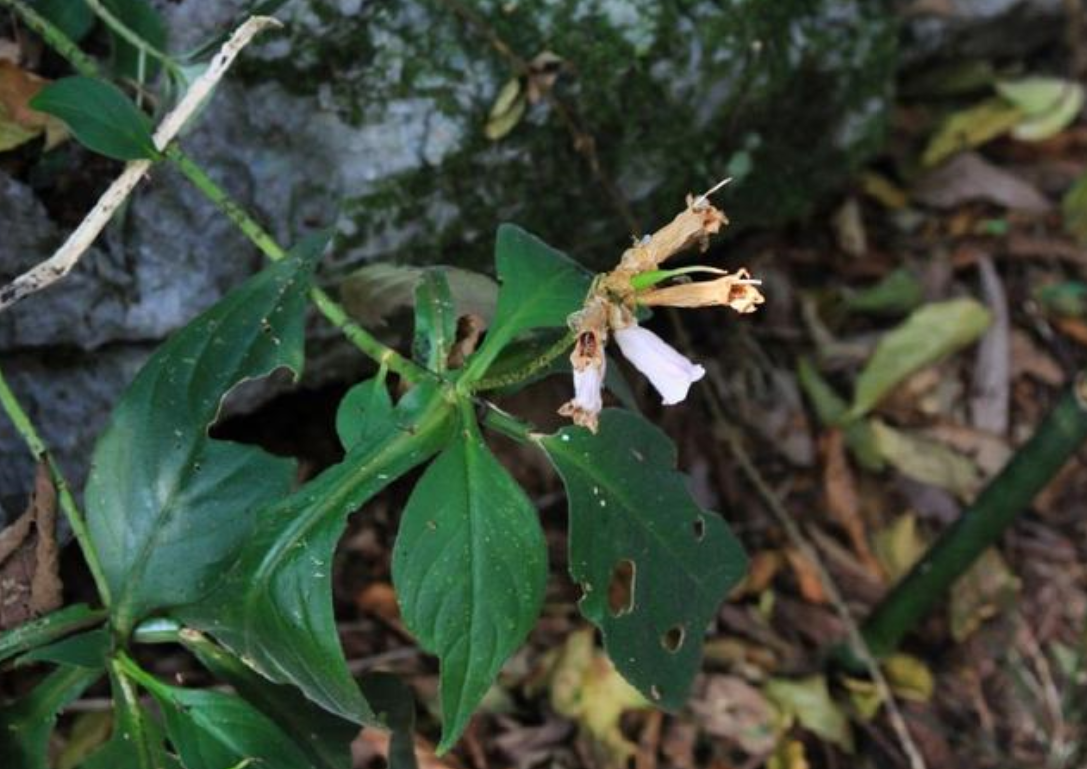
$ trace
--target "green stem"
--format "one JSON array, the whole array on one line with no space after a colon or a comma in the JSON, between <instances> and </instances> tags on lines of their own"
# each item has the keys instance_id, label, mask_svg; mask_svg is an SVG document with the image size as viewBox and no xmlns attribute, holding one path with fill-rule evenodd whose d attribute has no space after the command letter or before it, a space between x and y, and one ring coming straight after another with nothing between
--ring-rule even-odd
<instances>
[{"instance_id":1,"label":"green stem","mask_svg":"<svg viewBox=\"0 0 1087 769\"><path fill-rule=\"evenodd\" d=\"M0 6L6 6L18 14L26 26L38 34L81 75L95 77L100 72L97 63L87 55L65 34L23 0L0 0Z\"/></svg>"},{"instance_id":2,"label":"green stem","mask_svg":"<svg viewBox=\"0 0 1087 769\"><path fill-rule=\"evenodd\" d=\"M1027 443L1019 449L1008 463L980 494L974 503L946 530L913 568L875 608L861 630L873 653L878 657L891 653L903 637L928 613L955 581L967 571L985 550L996 543L1007 528L1087 440L1087 372L1083 372L1048 414Z\"/></svg>"},{"instance_id":3,"label":"green stem","mask_svg":"<svg viewBox=\"0 0 1087 769\"><path fill-rule=\"evenodd\" d=\"M89 8L117 35L133 46L145 56L158 59L167 70L175 77L180 77L180 68L169 55L149 43L129 27L98 0L84 0Z\"/></svg>"},{"instance_id":4,"label":"green stem","mask_svg":"<svg viewBox=\"0 0 1087 769\"><path fill-rule=\"evenodd\" d=\"M480 379L471 385L471 390L475 392L498 389L511 386L528 379L547 367L573 344L575 336L574 332L569 331L538 357L534 359L520 369L502 375Z\"/></svg>"},{"instance_id":5,"label":"green stem","mask_svg":"<svg viewBox=\"0 0 1087 769\"><path fill-rule=\"evenodd\" d=\"M94 548L91 542L89 532L68 485L60 469L48 451L46 446L0 372L0 405L7 414L16 429L23 438L35 459L47 463L58 497L59 504L70 525L89 568L102 601L108 606L110 599L108 584Z\"/></svg>"},{"instance_id":6,"label":"green stem","mask_svg":"<svg viewBox=\"0 0 1087 769\"><path fill-rule=\"evenodd\" d=\"M502 410L488 402L483 402L487 409L482 421L485 426L517 441L523 443L531 442L531 436L535 429L532 425Z\"/></svg>"},{"instance_id":7,"label":"green stem","mask_svg":"<svg viewBox=\"0 0 1087 769\"><path fill-rule=\"evenodd\" d=\"M288 254L265 229L191 158L176 144L172 144L163 153L187 179L233 222L259 250L274 262L283 258ZM315 287L310 291L310 297L317 309L357 347L369 356L406 380L415 383L428 378L441 379L436 375L381 342L351 319L344 308L323 290Z\"/></svg>"}]
</instances>

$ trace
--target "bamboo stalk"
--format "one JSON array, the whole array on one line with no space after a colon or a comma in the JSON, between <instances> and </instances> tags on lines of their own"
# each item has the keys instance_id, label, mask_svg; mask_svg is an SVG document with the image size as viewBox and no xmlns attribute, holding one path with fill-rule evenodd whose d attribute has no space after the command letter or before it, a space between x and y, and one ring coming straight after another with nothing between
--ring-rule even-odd
<instances>
[{"instance_id":1,"label":"bamboo stalk","mask_svg":"<svg viewBox=\"0 0 1087 769\"><path fill-rule=\"evenodd\" d=\"M1083 444L1087 437L1087 372L1082 372L1044 419L1028 442L1019 449L1008 463L952 525L946 529L915 566L874 609L862 627L862 633L873 654L882 658L894 651L903 637L941 600L946 592L975 562L984 551L996 543L1007 529Z\"/></svg>"}]
</instances>

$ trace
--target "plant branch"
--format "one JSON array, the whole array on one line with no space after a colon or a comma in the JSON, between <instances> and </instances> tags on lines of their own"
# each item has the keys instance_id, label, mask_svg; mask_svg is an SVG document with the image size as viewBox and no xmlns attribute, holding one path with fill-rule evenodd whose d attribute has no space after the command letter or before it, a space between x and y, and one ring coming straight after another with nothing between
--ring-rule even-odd
<instances>
[{"instance_id":1,"label":"plant branch","mask_svg":"<svg viewBox=\"0 0 1087 769\"><path fill-rule=\"evenodd\" d=\"M498 389L514 385L531 377L547 367L573 344L575 334L569 331L537 357L521 368L503 375L480 379L472 385L471 390L475 392Z\"/></svg>"},{"instance_id":2,"label":"plant branch","mask_svg":"<svg viewBox=\"0 0 1087 769\"><path fill-rule=\"evenodd\" d=\"M883 656L893 651L901 640L932 608L957 579L968 570L985 550L995 544L1020 513L1027 509L1035 497L1087 440L1087 372L1082 372L1043 420L1029 441L1018 450L1007 464L951 526L947 528L914 567L873 610L863 626L864 640L876 656Z\"/></svg>"},{"instance_id":3,"label":"plant branch","mask_svg":"<svg viewBox=\"0 0 1087 769\"><path fill-rule=\"evenodd\" d=\"M105 604L109 604L110 595L107 581L90 539L89 531L64 476L28 416L19 403L0 371L0 405L6 413L37 461L46 461L58 496L59 505L70 525L86 561L100 596Z\"/></svg>"},{"instance_id":4,"label":"plant branch","mask_svg":"<svg viewBox=\"0 0 1087 769\"><path fill-rule=\"evenodd\" d=\"M72 65L73 69L85 76L92 77L97 76L99 69L97 63L80 49L77 44L40 14L24 0L0 0L0 6L8 7L18 15L27 27L37 33L61 56Z\"/></svg>"},{"instance_id":5,"label":"plant branch","mask_svg":"<svg viewBox=\"0 0 1087 769\"><path fill-rule=\"evenodd\" d=\"M145 176L153 161L148 158L128 162L121 175L117 177L76 229L54 254L0 289L0 311L30 294L45 288L65 276L72 269L98 236L115 213ZM160 151L169 145L187 122L205 102L241 50L261 31L280 23L269 17L251 17L237 29L212 60L207 70L195 80L175 108L163 118L154 135L154 146Z\"/></svg>"}]
</instances>

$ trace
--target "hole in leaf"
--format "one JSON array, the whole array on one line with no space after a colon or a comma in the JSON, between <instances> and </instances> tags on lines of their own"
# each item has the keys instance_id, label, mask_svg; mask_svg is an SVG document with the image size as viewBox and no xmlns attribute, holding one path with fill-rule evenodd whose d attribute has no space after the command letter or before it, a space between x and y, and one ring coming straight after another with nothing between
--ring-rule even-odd
<instances>
[{"instance_id":1,"label":"hole in leaf","mask_svg":"<svg viewBox=\"0 0 1087 769\"><path fill-rule=\"evenodd\" d=\"M624 559L617 562L613 568L609 581L607 594L609 610L613 617L618 617L631 612L634 607L635 565L630 559Z\"/></svg>"},{"instance_id":2,"label":"hole in leaf","mask_svg":"<svg viewBox=\"0 0 1087 769\"><path fill-rule=\"evenodd\" d=\"M692 523L692 528L696 541L702 541L705 535L706 528L704 518L697 516Z\"/></svg>"},{"instance_id":3,"label":"hole in leaf","mask_svg":"<svg viewBox=\"0 0 1087 769\"><path fill-rule=\"evenodd\" d=\"M677 652L683 645L685 638L685 628L681 625L676 625L671 628L661 636L661 641L662 645L668 652L673 653Z\"/></svg>"}]
</instances>

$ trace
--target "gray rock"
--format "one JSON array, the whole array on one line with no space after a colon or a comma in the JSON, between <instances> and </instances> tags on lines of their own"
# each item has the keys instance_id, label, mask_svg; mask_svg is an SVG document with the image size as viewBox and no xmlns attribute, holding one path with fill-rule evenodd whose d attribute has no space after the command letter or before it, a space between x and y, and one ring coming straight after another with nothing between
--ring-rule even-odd
<instances>
[{"instance_id":1,"label":"gray rock","mask_svg":"<svg viewBox=\"0 0 1087 769\"><path fill-rule=\"evenodd\" d=\"M944 0L938 3L929 2L908 4L918 10L908 14L901 56L905 65L916 65L975 58L1014 58L1046 46L1061 46L1066 15L1065 0Z\"/></svg>"},{"instance_id":2,"label":"gray rock","mask_svg":"<svg viewBox=\"0 0 1087 769\"><path fill-rule=\"evenodd\" d=\"M481 267L489 264L496 224L512 219L591 264L609 264L632 234L611 196L597 183L560 117L546 100L528 105L522 120L497 142L482 131L498 91L518 72L477 29L442 0L296 0L277 13L288 25L247 52L184 141L184 146L286 244L316 226L337 223L339 235L322 277L330 285L358 265L378 258ZM736 179L720 202L738 223L772 223L802 215L879 146L895 59L896 24L883 0L776 0L772 3L633 0L459 0L526 61L547 50L563 60L554 91L595 146L596 156L647 232L671 218L688 192L698 192L729 173ZM79 482L84 475L92 439L147 348L204 309L256 267L256 253L193 188L168 168L158 168L122 217L67 279L0 315L0 355L28 406ZM0 280L48 256L64 236L28 186L0 176ZM172 50L189 50L221 32L247 3L237 0L157 1L174 35ZM6 424L0 424L0 499L29 483L21 447ZM310 375L327 376L344 362L343 348L323 343Z\"/></svg>"}]
</instances>

